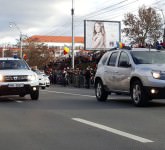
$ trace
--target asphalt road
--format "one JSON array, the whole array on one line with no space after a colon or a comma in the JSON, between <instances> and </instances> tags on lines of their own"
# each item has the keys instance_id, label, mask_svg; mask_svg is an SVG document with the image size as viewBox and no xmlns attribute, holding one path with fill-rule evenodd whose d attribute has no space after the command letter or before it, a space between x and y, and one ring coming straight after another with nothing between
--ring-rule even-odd
<instances>
[{"instance_id":1,"label":"asphalt road","mask_svg":"<svg viewBox=\"0 0 165 150\"><path fill-rule=\"evenodd\" d=\"M148 106L143 108L135 107L131 102L129 97L120 95L121 96L115 95L109 96L108 102L97 102L95 98L93 89L87 89L68 87L54 86L40 91L40 100L36 101L32 101L28 95L23 98L16 96L0 97L0 150L75 150L165 150L165 100L157 100L150 102Z\"/></svg>"}]
</instances>

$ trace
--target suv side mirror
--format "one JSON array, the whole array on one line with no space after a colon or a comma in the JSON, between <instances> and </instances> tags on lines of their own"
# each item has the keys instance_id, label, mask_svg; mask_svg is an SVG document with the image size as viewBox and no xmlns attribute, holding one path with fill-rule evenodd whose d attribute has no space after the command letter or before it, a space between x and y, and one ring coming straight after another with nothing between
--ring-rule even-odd
<instances>
[{"instance_id":1,"label":"suv side mirror","mask_svg":"<svg viewBox=\"0 0 165 150\"><path fill-rule=\"evenodd\" d=\"M121 61L119 64L120 67L125 67L126 68L131 67L131 63L130 65L127 61Z\"/></svg>"}]
</instances>

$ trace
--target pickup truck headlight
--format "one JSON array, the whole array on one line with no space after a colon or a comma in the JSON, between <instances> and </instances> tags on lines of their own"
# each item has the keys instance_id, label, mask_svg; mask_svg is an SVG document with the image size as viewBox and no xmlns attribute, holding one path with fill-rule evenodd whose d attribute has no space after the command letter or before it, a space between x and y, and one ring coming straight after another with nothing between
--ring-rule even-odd
<instances>
[{"instance_id":1,"label":"pickup truck headlight","mask_svg":"<svg viewBox=\"0 0 165 150\"><path fill-rule=\"evenodd\" d=\"M33 81L36 80L36 76L34 75L28 75L28 79L29 81Z\"/></svg>"},{"instance_id":2,"label":"pickup truck headlight","mask_svg":"<svg viewBox=\"0 0 165 150\"><path fill-rule=\"evenodd\" d=\"M159 71L152 71L152 76L156 79L160 79L161 75L161 72Z\"/></svg>"}]
</instances>

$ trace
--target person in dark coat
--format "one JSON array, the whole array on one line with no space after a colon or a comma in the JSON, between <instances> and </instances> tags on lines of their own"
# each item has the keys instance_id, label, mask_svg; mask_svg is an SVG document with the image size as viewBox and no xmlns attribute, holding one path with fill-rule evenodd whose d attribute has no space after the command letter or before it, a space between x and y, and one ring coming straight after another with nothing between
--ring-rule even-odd
<instances>
[{"instance_id":1,"label":"person in dark coat","mask_svg":"<svg viewBox=\"0 0 165 150\"><path fill-rule=\"evenodd\" d=\"M90 88L90 76L91 78L90 68L88 66L85 73L86 87L86 88Z\"/></svg>"}]
</instances>

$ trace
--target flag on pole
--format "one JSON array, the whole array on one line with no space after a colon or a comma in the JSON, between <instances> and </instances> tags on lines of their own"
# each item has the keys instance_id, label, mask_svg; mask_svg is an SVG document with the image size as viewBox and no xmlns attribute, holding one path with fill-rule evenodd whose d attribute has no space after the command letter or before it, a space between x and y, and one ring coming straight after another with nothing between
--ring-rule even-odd
<instances>
[{"instance_id":1,"label":"flag on pole","mask_svg":"<svg viewBox=\"0 0 165 150\"><path fill-rule=\"evenodd\" d=\"M68 54L70 51L70 49L69 48L65 46L64 49L64 55Z\"/></svg>"},{"instance_id":2,"label":"flag on pole","mask_svg":"<svg viewBox=\"0 0 165 150\"><path fill-rule=\"evenodd\" d=\"M23 55L23 59L25 59L26 61L27 57L27 54L24 53Z\"/></svg>"},{"instance_id":3,"label":"flag on pole","mask_svg":"<svg viewBox=\"0 0 165 150\"><path fill-rule=\"evenodd\" d=\"M121 42L117 42L116 45L117 43L117 48L124 48L125 44Z\"/></svg>"}]
</instances>

